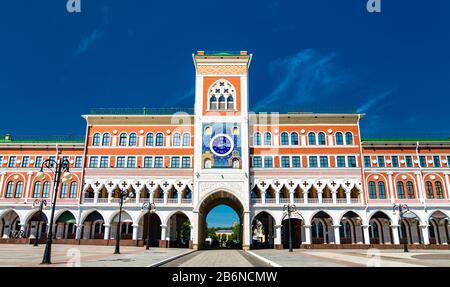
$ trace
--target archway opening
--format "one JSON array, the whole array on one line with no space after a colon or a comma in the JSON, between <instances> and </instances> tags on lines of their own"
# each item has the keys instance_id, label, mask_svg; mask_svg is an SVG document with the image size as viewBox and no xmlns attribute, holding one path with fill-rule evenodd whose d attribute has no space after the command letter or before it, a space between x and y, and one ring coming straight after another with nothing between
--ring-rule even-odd
<instances>
[{"instance_id":1,"label":"archway opening","mask_svg":"<svg viewBox=\"0 0 450 287\"><path fill-rule=\"evenodd\" d=\"M15 211L11 210L3 214L0 221L1 226L0 231L1 238L11 238L12 233L20 231L20 220L19 216Z\"/></svg>"},{"instance_id":2,"label":"archway opening","mask_svg":"<svg viewBox=\"0 0 450 287\"><path fill-rule=\"evenodd\" d=\"M26 234L29 238L33 238L33 239L37 237L37 234L39 234L39 241L45 241L47 237L47 225L48 221L47 217L43 212L37 211L33 213L33 214L28 221L27 225Z\"/></svg>"},{"instance_id":3,"label":"archway opening","mask_svg":"<svg viewBox=\"0 0 450 287\"><path fill-rule=\"evenodd\" d=\"M274 248L274 233L275 219L267 212L264 211L257 214L254 218L252 222L252 236L251 249L269 249Z\"/></svg>"},{"instance_id":4,"label":"archway opening","mask_svg":"<svg viewBox=\"0 0 450 287\"><path fill-rule=\"evenodd\" d=\"M119 233L120 239L129 240L133 239L132 238L133 230L133 221L131 217L128 212L122 211L122 213L121 214L117 213L114 217L111 223L110 228L110 234L109 238L115 240L117 237L117 228L119 228ZM120 226L118 226L119 220L119 214L120 216Z\"/></svg>"},{"instance_id":5,"label":"archway opening","mask_svg":"<svg viewBox=\"0 0 450 287\"><path fill-rule=\"evenodd\" d=\"M188 217L184 213L180 212L176 212L176 213L172 215L169 219L167 227L168 227L169 241L169 247L178 248L187 248L192 247L191 234L191 223Z\"/></svg>"},{"instance_id":6,"label":"archway opening","mask_svg":"<svg viewBox=\"0 0 450 287\"><path fill-rule=\"evenodd\" d=\"M238 249L242 248L243 242L243 216L244 208L239 199L230 193L222 191L211 194L200 204L198 216L198 249L215 248L233 248Z\"/></svg>"},{"instance_id":7,"label":"archway opening","mask_svg":"<svg viewBox=\"0 0 450 287\"><path fill-rule=\"evenodd\" d=\"M282 221L281 237L282 243L284 249L289 249L289 236L291 236L292 244L292 248L300 248L302 243L305 242L304 221L302 217L296 212L291 214L290 225L291 231L291 235L289 235L289 220L288 216L285 216Z\"/></svg>"},{"instance_id":8,"label":"archway opening","mask_svg":"<svg viewBox=\"0 0 450 287\"><path fill-rule=\"evenodd\" d=\"M56 239L74 239L76 234L76 220L73 214L69 211L65 211L60 215L56 221L56 228L55 235Z\"/></svg>"},{"instance_id":9,"label":"archway opening","mask_svg":"<svg viewBox=\"0 0 450 287\"><path fill-rule=\"evenodd\" d=\"M339 230L340 238L340 244L362 244L364 241L363 234L362 219L359 215L352 211L349 211L344 214L341 219L340 224Z\"/></svg>"},{"instance_id":10,"label":"archway opening","mask_svg":"<svg viewBox=\"0 0 450 287\"><path fill-rule=\"evenodd\" d=\"M333 223L332 219L330 215L323 211L319 211L319 212L315 214L311 220L311 228L312 244L328 244L334 241Z\"/></svg>"},{"instance_id":11,"label":"archway opening","mask_svg":"<svg viewBox=\"0 0 450 287\"><path fill-rule=\"evenodd\" d=\"M82 230L81 234L83 239L104 239L105 226L104 225L105 222L103 216L97 211L92 211L85 219L82 226Z\"/></svg>"},{"instance_id":12,"label":"archway opening","mask_svg":"<svg viewBox=\"0 0 450 287\"><path fill-rule=\"evenodd\" d=\"M393 238L391 226L392 223L390 219L384 212L379 211L372 215L369 221L369 230L370 244L380 244L393 243Z\"/></svg>"},{"instance_id":13,"label":"archway opening","mask_svg":"<svg viewBox=\"0 0 450 287\"><path fill-rule=\"evenodd\" d=\"M149 246L154 247L158 247L160 246L161 234L161 221L159 216L155 213L149 213L151 214L146 213L140 220L140 221L139 225L143 227L142 230L142 238L146 244L147 240L149 240Z\"/></svg>"},{"instance_id":14,"label":"archway opening","mask_svg":"<svg viewBox=\"0 0 450 287\"><path fill-rule=\"evenodd\" d=\"M441 211L435 211L429 218L429 224L428 228L430 244L450 244L449 221L449 217Z\"/></svg>"}]
</instances>

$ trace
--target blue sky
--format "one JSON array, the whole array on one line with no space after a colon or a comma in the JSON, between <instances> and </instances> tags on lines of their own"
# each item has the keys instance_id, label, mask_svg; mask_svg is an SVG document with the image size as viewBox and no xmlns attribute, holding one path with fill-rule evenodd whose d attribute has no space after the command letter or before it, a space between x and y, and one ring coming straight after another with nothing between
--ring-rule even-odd
<instances>
[{"instance_id":1,"label":"blue sky","mask_svg":"<svg viewBox=\"0 0 450 287\"><path fill-rule=\"evenodd\" d=\"M225 1L203 0L191 1L81 0L82 12L78 14L66 13L66 0L49 0L29 1L3 0L0 9L0 94L2 101L0 134L9 133L16 135L84 135L85 124L80 115L96 107L193 107L194 71L191 54L198 50L247 50L253 54L250 76L250 105L252 109L272 111L305 111L335 108L355 109L368 115L362 122L362 132L364 137L403 135L407 136L438 135L450 136L449 114L450 96L450 0L382 0L382 14L369 14L366 9L367 0Z\"/></svg>"},{"instance_id":2,"label":"blue sky","mask_svg":"<svg viewBox=\"0 0 450 287\"><path fill-rule=\"evenodd\" d=\"M230 207L222 204L217 206L211 210L208 214L206 218L206 220L208 227L231 227L235 222L240 223L239 218L236 212Z\"/></svg>"}]
</instances>

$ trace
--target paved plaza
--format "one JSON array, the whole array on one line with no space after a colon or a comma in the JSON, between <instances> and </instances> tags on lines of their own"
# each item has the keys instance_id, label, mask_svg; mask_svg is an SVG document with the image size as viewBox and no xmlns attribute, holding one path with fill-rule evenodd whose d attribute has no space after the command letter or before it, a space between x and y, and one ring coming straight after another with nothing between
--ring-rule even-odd
<instances>
[{"instance_id":1,"label":"paved plaza","mask_svg":"<svg viewBox=\"0 0 450 287\"><path fill-rule=\"evenodd\" d=\"M274 266L287 267L450 267L450 250L411 250L407 254L400 250L380 250L376 249L340 250L294 250L292 253L287 250L277 250L268 249L264 250L255 250L249 251L266 260Z\"/></svg>"}]
</instances>

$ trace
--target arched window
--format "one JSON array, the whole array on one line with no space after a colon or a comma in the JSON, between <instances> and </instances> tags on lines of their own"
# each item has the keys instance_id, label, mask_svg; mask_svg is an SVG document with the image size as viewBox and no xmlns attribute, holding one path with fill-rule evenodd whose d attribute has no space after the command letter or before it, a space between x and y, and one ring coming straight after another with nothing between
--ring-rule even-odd
<instances>
[{"instance_id":1,"label":"arched window","mask_svg":"<svg viewBox=\"0 0 450 287\"><path fill-rule=\"evenodd\" d=\"M386 199L385 183L380 181L379 183L378 181L378 193L379 199Z\"/></svg>"},{"instance_id":2,"label":"arched window","mask_svg":"<svg viewBox=\"0 0 450 287\"><path fill-rule=\"evenodd\" d=\"M192 194L191 190L187 189L186 193L185 194L185 198L187 199L191 199L192 198Z\"/></svg>"},{"instance_id":3,"label":"arched window","mask_svg":"<svg viewBox=\"0 0 450 287\"><path fill-rule=\"evenodd\" d=\"M345 135L346 141L346 145L353 145L353 134L351 132L347 132Z\"/></svg>"},{"instance_id":4,"label":"arched window","mask_svg":"<svg viewBox=\"0 0 450 287\"><path fill-rule=\"evenodd\" d=\"M14 187L14 183L15 182L11 181L9 183L8 181L6 193L5 197L8 198L12 198L13 196Z\"/></svg>"},{"instance_id":5,"label":"arched window","mask_svg":"<svg viewBox=\"0 0 450 287\"><path fill-rule=\"evenodd\" d=\"M351 227L349 223L348 222L344 222L340 227L340 236L343 238L347 238L351 237Z\"/></svg>"},{"instance_id":6,"label":"arched window","mask_svg":"<svg viewBox=\"0 0 450 287\"><path fill-rule=\"evenodd\" d=\"M119 137L119 146L126 146L127 144L127 139L128 137L126 133L121 133Z\"/></svg>"},{"instance_id":7,"label":"arched window","mask_svg":"<svg viewBox=\"0 0 450 287\"><path fill-rule=\"evenodd\" d=\"M210 169L211 167L211 160L209 159L205 159L204 164L204 168L206 169Z\"/></svg>"},{"instance_id":8,"label":"arched window","mask_svg":"<svg viewBox=\"0 0 450 287\"><path fill-rule=\"evenodd\" d=\"M257 193L253 190L252 189L251 196L252 199L257 199L258 197Z\"/></svg>"},{"instance_id":9,"label":"arched window","mask_svg":"<svg viewBox=\"0 0 450 287\"><path fill-rule=\"evenodd\" d=\"M153 146L154 144L154 137L153 133L148 133L146 136L146 146Z\"/></svg>"},{"instance_id":10,"label":"arched window","mask_svg":"<svg viewBox=\"0 0 450 287\"><path fill-rule=\"evenodd\" d=\"M436 195L437 199L441 199L443 198L443 194L442 185L440 181L436 181L435 183Z\"/></svg>"},{"instance_id":11,"label":"arched window","mask_svg":"<svg viewBox=\"0 0 450 287\"><path fill-rule=\"evenodd\" d=\"M23 193L23 183L24 182L20 181L16 183L15 193L14 197L17 198L21 198Z\"/></svg>"},{"instance_id":12,"label":"arched window","mask_svg":"<svg viewBox=\"0 0 450 287\"><path fill-rule=\"evenodd\" d=\"M102 141L102 146L109 146L110 144L110 135L109 133L105 133L103 136Z\"/></svg>"},{"instance_id":13,"label":"arched window","mask_svg":"<svg viewBox=\"0 0 450 287\"><path fill-rule=\"evenodd\" d=\"M292 133L291 134L291 145L298 145L299 143L299 138L298 133L294 132Z\"/></svg>"},{"instance_id":14,"label":"arched window","mask_svg":"<svg viewBox=\"0 0 450 287\"><path fill-rule=\"evenodd\" d=\"M323 226L321 222L320 221L318 222L314 222L311 227L312 231L312 237L315 238L322 238L324 237L323 230Z\"/></svg>"},{"instance_id":15,"label":"arched window","mask_svg":"<svg viewBox=\"0 0 450 287\"><path fill-rule=\"evenodd\" d=\"M433 199L434 197L433 187L431 182L429 181L427 181L426 184L427 196L429 199Z\"/></svg>"},{"instance_id":16,"label":"arched window","mask_svg":"<svg viewBox=\"0 0 450 287\"><path fill-rule=\"evenodd\" d=\"M264 135L264 145L270 145L272 144L272 140L271 135L269 132L265 132Z\"/></svg>"},{"instance_id":17,"label":"arched window","mask_svg":"<svg viewBox=\"0 0 450 287\"><path fill-rule=\"evenodd\" d=\"M226 101L224 96L223 95L219 97L219 110L225 110L226 106Z\"/></svg>"},{"instance_id":18,"label":"arched window","mask_svg":"<svg viewBox=\"0 0 450 287\"><path fill-rule=\"evenodd\" d=\"M414 199L415 197L414 186L412 182L410 181L409 180L406 184L406 191L408 199Z\"/></svg>"},{"instance_id":19,"label":"arched window","mask_svg":"<svg viewBox=\"0 0 450 287\"><path fill-rule=\"evenodd\" d=\"M254 134L253 141L254 146L258 146L261 145L261 133L257 132Z\"/></svg>"},{"instance_id":20,"label":"arched window","mask_svg":"<svg viewBox=\"0 0 450 287\"><path fill-rule=\"evenodd\" d=\"M373 238L379 238L379 232L378 225L374 220L370 226L370 237Z\"/></svg>"},{"instance_id":21,"label":"arched window","mask_svg":"<svg viewBox=\"0 0 450 287\"><path fill-rule=\"evenodd\" d=\"M156 146L163 146L164 141L164 137L162 133L157 133L156 136Z\"/></svg>"},{"instance_id":22,"label":"arched window","mask_svg":"<svg viewBox=\"0 0 450 287\"><path fill-rule=\"evenodd\" d=\"M180 146L181 144L181 135L179 133L175 133L174 135L173 133L173 146Z\"/></svg>"},{"instance_id":23,"label":"arched window","mask_svg":"<svg viewBox=\"0 0 450 287\"><path fill-rule=\"evenodd\" d=\"M343 134L341 132L337 132L335 136L336 145L343 145L344 143L343 138Z\"/></svg>"},{"instance_id":24,"label":"arched window","mask_svg":"<svg viewBox=\"0 0 450 287\"><path fill-rule=\"evenodd\" d=\"M286 132L282 132L281 135L281 145L289 145L289 134Z\"/></svg>"},{"instance_id":25,"label":"arched window","mask_svg":"<svg viewBox=\"0 0 450 287\"><path fill-rule=\"evenodd\" d=\"M316 137L315 133L311 132L308 135L308 141L309 145L316 145Z\"/></svg>"},{"instance_id":26,"label":"arched window","mask_svg":"<svg viewBox=\"0 0 450 287\"><path fill-rule=\"evenodd\" d=\"M36 182L34 186L33 194L33 198L39 198L41 194L41 184L40 182Z\"/></svg>"},{"instance_id":27,"label":"arched window","mask_svg":"<svg viewBox=\"0 0 450 287\"><path fill-rule=\"evenodd\" d=\"M209 90L209 104L210 110L235 110L235 98L236 94L234 86L226 80L221 79L213 83Z\"/></svg>"},{"instance_id":28,"label":"arched window","mask_svg":"<svg viewBox=\"0 0 450 287\"><path fill-rule=\"evenodd\" d=\"M230 110L234 110L234 98L232 96L228 96L227 101L227 109Z\"/></svg>"},{"instance_id":29,"label":"arched window","mask_svg":"<svg viewBox=\"0 0 450 287\"><path fill-rule=\"evenodd\" d=\"M403 182L398 182L397 185L397 189L398 199L404 199L405 197L404 189L404 185Z\"/></svg>"},{"instance_id":30,"label":"arched window","mask_svg":"<svg viewBox=\"0 0 450 287\"><path fill-rule=\"evenodd\" d=\"M93 141L92 145L95 146L99 146L100 144L100 133L95 133L93 136Z\"/></svg>"},{"instance_id":31,"label":"arched window","mask_svg":"<svg viewBox=\"0 0 450 287\"><path fill-rule=\"evenodd\" d=\"M217 98L213 95L210 99L210 110L214 110L218 109L217 102Z\"/></svg>"},{"instance_id":32,"label":"arched window","mask_svg":"<svg viewBox=\"0 0 450 287\"><path fill-rule=\"evenodd\" d=\"M48 198L49 196L49 189L50 185L48 181L46 181L46 183L45 181L43 185L42 196L44 198Z\"/></svg>"},{"instance_id":33,"label":"arched window","mask_svg":"<svg viewBox=\"0 0 450 287\"><path fill-rule=\"evenodd\" d=\"M129 137L129 146L136 146L137 142L137 137L136 133L131 133Z\"/></svg>"},{"instance_id":34,"label":"arched window","mask_svg":"<svg viewBox=\"0 0 450 287\"><path fill-rule=\"evenodd\" d=\"M371 181L370 183L369 181L369 195L370 199L376 199L377 197L376 190L376 186L375 182Z\"/></svg>"},{"instance_id":35,"label":"arched window","mask_svg":"<svg viewBox=\"0 0 450 287\"><path fill-rule=\"evenodd\" d=\"M74 180L74 182L72 182L70 188L70 192L69 197L72 198L76 198L77 194L77 184Z\"/></svg>"},{"instance_id":36,"label":"arched window","mask_svg":"<svg viewBox=\"0 0 450 287\"><path fill-rule=\"evenodd\" d=\"M191 146L191 138L190 133L187 133L183 134L183 146Z\"/></svg>"},{"instance_id":37,"label":"arched window","mask_svg":"<svg viewBox=\"0 0 450 287\"><path fill-rule=\"evenodd\" d=\"M61 187L61 191L60 198L67 198L68 192L68 183L63 183Z\"/></svg>"},{"instance_id":38,"label":"arched window","mask_svg":"<svg viewBox=\"0 0 450 287\"><path fill-rule=\"evenodd\" d=\"M318 135L318 144L321 145L326 145L326 138L325 133L321 132Z\"/></svg>"}]
</instances>

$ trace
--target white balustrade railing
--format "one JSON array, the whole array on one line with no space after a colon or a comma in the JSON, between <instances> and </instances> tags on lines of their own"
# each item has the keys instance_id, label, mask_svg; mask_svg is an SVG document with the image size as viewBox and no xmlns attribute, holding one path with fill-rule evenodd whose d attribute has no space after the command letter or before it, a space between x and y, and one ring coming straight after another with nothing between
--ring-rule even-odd
<instances>
[{"instance_id":1,"label":"white balustrade railing","mask_svg":"<svg viewBox=\"0 0 450 287\"><path fill-rule=\"evenodd\" d=\"M346 204L347 203L347 199L345 198L337 198L336 202L338 203L336 204Z\"/></svg>"},{"instance_id":2,"label":"white balustrade railing","mask_svg":"<svg viewBox=\"0 0 450 287\"><path fill-rule=\"evenodd\" d=\"M283 204L290 203L290 199L288 198L280 198L279 201L280 204Z\"/></svg>"},{"instance_id":3,"label":"white balustrade railing","mask_svg":"<svg viewBox=\"0 0 450 287\"><path fill-rule=\"evenodd\" d=\"M268 204L275 204L276 203L276 199L274 198L265 198L265 203Z\"/></svg>"},{"instance_id":4,"label":"white balustrade railing","mask_svg":"<svg viewBox=\"0 0 450 287\"><path fill-rule=\"evenodd\" d=\"M192 203L192 199L189 199L183 198L181 201L182 204L191 204Z\"/></svg>"},{"instance_id":5,"label":"white balustrade railing","mask_svg":"<svg viewBox=\"0 0 450 287\"><path fill-rule=\"evenodd\" d=\"M253 204L261 204L262 203L262 199L260 198L252 198L251 201Z\"/></svg>"},{"instance_id":6,"label":"white balustrade railing","mask_svg":"<svg viewBox=\"0 0 450 287\"><path fill-rule=\"evenodd\" d=\"M94 203L94 198L83 198L83 203Z\"/></svg>"},{"instance_id":7,"label":"white balustrade railing","mask_svg":"<svg viewBox=\"0 0 450 287\"><path fill-rule=\"evenodd\" d=\"M332 204L333 203L333 199L331 198L323 198L322 201L322 203L327 204Z\"/></svg>"},{"instance_id":8,"label":"white balustrade railing","mask_svg":"<svg viewBox=\"0 0 450 287\"><path fill-rule=\"evenodd\" d=\"M178 199L176 198L168 198L167 201L168 204L177 204L178 203Z\"/></svg>"},{"instance_id":9,"label":"white balustrade railing","mask_svg":"<svg viewBox=\"0 0 450 287\"><path fill-rule=\"evenodd\" d=\"M308 204L318 204L319 203L319 199L317 198L308 198Z\"/></svg>"}]
</instances>

